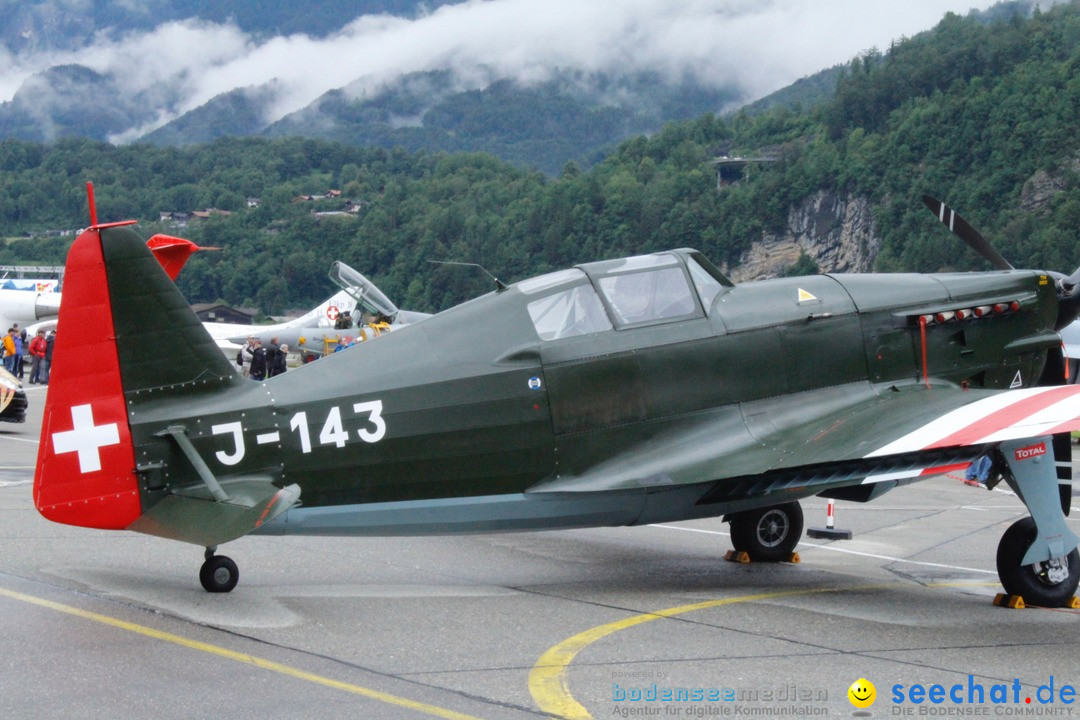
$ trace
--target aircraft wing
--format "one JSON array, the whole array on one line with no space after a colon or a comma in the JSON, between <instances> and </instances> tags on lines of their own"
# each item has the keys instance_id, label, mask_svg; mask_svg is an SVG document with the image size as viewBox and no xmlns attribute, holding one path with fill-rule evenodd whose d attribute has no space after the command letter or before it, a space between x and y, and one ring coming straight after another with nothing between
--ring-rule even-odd
<instances>
[{"instance_id":1,"label":"aircraft wing","mask_svg":"<svg viewBox=\"0 0 1080 720\"><path fill-rule=\"evenodd\" d=\"M530 489L530 493L626 490L730 480L723 484L734 494L741 494L735 487L745 485L756 493L814 488L810 495L830 487L915 480L920 477L962 470L994 442L1080 430L1080 387L1073 385L1003 391L965 390L949 385L892 387L884 389L862 384L756 402L675 420L631 450L580 471L542 482Z\"/></svg>"}]
</instances>

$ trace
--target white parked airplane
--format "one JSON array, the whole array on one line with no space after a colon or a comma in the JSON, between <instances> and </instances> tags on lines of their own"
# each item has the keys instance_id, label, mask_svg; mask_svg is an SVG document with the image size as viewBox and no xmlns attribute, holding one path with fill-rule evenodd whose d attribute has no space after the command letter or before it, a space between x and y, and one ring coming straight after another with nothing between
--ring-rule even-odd
<instances>
[{"instance_id":1,"label":"white parked airplane","mask_svg":"<svg viewBox=\"0 0 1080 720\"><path fill-rule=\"evenodd\" d=\"M331 330L340 314L351 314L355 308L355 301L346 290L340 290L325 301L300 317L284 322L273 324L248 325L232 323L204 322L204 326L221 349L232 359L248 337L257 337L267 344L272 337L279 336L282 343L291 344L295 348L297 330L304 328Z\"/></svg>"},{"instance_id":2,"label":"white parked airplane","mask_svg":"<svg viewBox=\"0 0 1080 720\"><path fill-rule=\"evenodd\" d=\"M358 305L372 317L378 317L393 325L405 324L424 318L427 314L398 310L378 288L360 273L342 263L335 263L331 270L331 277L342 289L304 315L286 322L268 325L250 325L210 322L202 323L226 356L233 360L247 337L259 337L265 344L275 337L295 350L303 349L321 354L327 343L336 343L339 338L358 339L379 332L370 327L361 327L361 313L356 312ZM0 289L0 333L17 323L32 335L41 327L54 329L63 293ZM185 239L158 234L152 237L147 243L166 272L174 280L191 254L199 250L215 250L219 248L200 247ZM353 327L348 330L336 330L335 325L339 317L346 314L353 318Z\"/></svg>"},{"instance_id":3,"label":"white parked airplane","mask_svg":"<svg viewBox=\"0 0 1080 720\"><path fill-rule=\"evenodd\" d=\"M203 322L204 326L221 350L232 361L248 337L259 337L265 345L274 337L296 350L302 349L297 339L310 337L309 347L314 351L318 342L318 353L322 348L323 336L339 332L333 329L334 321L339 314L352 313L355 307L355 301L346 290L341 290L302 316L288 321L274 324L246 324L211 322ZM50 330L56 327L55 309L53 316L35 324L20 322L20 327L26 327L31 336L40 328ZM18 292L28 295L34 294L27 291L3 291L8 292ZM357 334L358 330L354 329L347 332ZM53 293L59 300L60 293ZM337 334L332 340L337 341Z\"/></svg>"},{"instance_id":4,"label":"white parked airplane","mask_svg":"<svg viewBox=\"0 0 1080 720\"><path fill-rule=\"evenodd\" d=\"M328 300L302 317L275 325L246 326L231 324L204 324L222 349L234 353L249 337L258 338L265 346L276 338L280 344L286 344L294 351L304 351L318 355L327 354L341 339L348 343L370 339L387 330L391 330L427 318L429 314L398 309L380 289L362 274L338 260L333 264L329 273L332 280L342 289ZM351 319L349 327L337 328L337 319L346 315ZM218 335L219 331L230 333L224 336L229 345L224 344Z\"/></svg>"},{"instance_id":5,"label":"white parked airplane","mask_svg":"<svg viewBox=\"0 0 1080 720\"><path fill-rule=\"evenodd\" d=\"M17 323L23 328L28 328L34 324L55 319L58 315L62 296L62 292L10 289L0 289L0 333ZM195 252L201 250L216 250L220 248L200 247L185 239L161 234L156 234L147 241L156 258L169 275L174 280L187 259Z\"/></svg>"},{"instance_id":6,"label":"white parked airplane","mask_svg":"<svg viewBox=\"0 0 1080 720\"><path fill-rule=\"evenodd\" d=\"M35 323L50 318L55 318L58 314L61 296L59 292L39 292L35 290L0 289L0 331L4 331L16 323L22 328L26 328Z\"/></svg>"}]
</instances>

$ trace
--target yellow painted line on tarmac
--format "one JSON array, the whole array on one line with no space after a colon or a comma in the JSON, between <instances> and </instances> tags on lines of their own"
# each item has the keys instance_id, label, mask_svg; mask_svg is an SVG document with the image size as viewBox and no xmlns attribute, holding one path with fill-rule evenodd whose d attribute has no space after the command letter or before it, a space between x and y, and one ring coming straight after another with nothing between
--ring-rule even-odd
<instances>
[{"instance_id":1,"label":"yellow painted line on tarmac","mask_svg":"<svg viewBox=\"0 0 1080 720\"><path fill-rule=\"evenodd\" d=\"M632 616L624 619L595 627L572 636L552 647L540 657L530 672L528 682L529 690L534 700L543 711L557 717L569 720L591 720L593 716L573 697L569 689L568 668L578 653L593 643L616 632L662 618L667 618L700 610L748 602L786 597L838 591L837 587L774 592L757 594L700 602Z\"/></svg>"},{"instance_id":2,"label":"yellow painted line on tarmac","mask_svg":"<svg viewBox=\"0 0 1080 720\"><path fill-rule=\"evenodd\" d=\"M637 615L592 628L572 636L552 647L540 657L530 672L528 682L530 693L534 700L543 711L564 720L592 720L593 716L575 699L569 689L568 672L569 665L580 652L593 643L616 632L658 619L671 617L700 610L742 603L786 597L844 591L861 591L891 587L890 585L869 585L844 588L823 588L755 594L695 603ZM928 583L927 587L991 586L999 583L977 581Z\"/></svg>"},{"instance_id":3,"label":"yellow painted line on tarmac","mask_svg":"<svg viewBox=\"0 0 1080 720\"><path fill-rule=\"evenodd\" d=\"M353 684L335 680L245 653L239 652L137 624L26 594L0 588L0 596L5 597L128 631L136 634L177 645L319 685L351 693L392 705L449 720L480 720L476 717Z\"/></svg>"}]
</instances>

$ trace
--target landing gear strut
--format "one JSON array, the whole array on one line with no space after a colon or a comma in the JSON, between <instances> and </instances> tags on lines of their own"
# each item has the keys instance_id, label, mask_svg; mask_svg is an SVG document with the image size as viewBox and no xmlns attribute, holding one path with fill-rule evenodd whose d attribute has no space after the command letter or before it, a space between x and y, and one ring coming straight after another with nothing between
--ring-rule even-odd
<instances>
[{"instance_id":1,"label":"landing gear strut","mask_svg":"<svg viewBox=\"0 0 1080 720\"><path fill-rule=\"evenodd\" d=\"M1025 604L1049 607L1063 607L1070 603L1080 580L1080 554L1077 549L1080 538L1065 524L1065 515L1071 500L1071 488L1060 488L1054 460L1069 461L1069 452L1058 458L1051 435L1003 442L997 448L999 467L1006 467L1003 477L1024 503L1031 515L1016 522L1002 535L997 552L997 570L1003 586L1009 595L1022 597ZM1067 452L1070 444L1064 443Z\"/></svg>"},{"instance_id":2,"label":"landing gear strut","mask_svg":"<svg viewBox=\"0 0 1080 720\"><path fill-rule=\"evenodd\" d=\"M1080 553L1075 547L1067 555L1028 565L1021 564L1025 554L1036 538L1037 530L1035 521L1030 517L1025 517L1012 524L1001 538L997 551L997 571L1003 587L1009 595L1021 596L1026 604L1047 607L1065 607L1076 593L1080 578Z\"/></svg>"},{"instance_id":3,"label":"landing gear strut","mask_svg":"<svg viewBox=\"0 0 1080 720\"><path fill-rule=\"evenodd\" d=\"M745 551L753 562L779 562L789 560L802 535L804 523L802 510L797 501L784 504L740 512L730 516L731 536L735 551Z\"/></svg>"},{"instance_id":4,"label":"landing gear strut","mask_svg":"<svg viewBox=\"0 0 1080 720\"><path fill-rule=\"evenodd\" d=\"M200 570L200 581L205 590L212 593L227 593L234 589L239 579L238 567L234 561L228 557L215 555L216 547L208 547L204 555L205 561Z\"/></svg>"}]
</instances>

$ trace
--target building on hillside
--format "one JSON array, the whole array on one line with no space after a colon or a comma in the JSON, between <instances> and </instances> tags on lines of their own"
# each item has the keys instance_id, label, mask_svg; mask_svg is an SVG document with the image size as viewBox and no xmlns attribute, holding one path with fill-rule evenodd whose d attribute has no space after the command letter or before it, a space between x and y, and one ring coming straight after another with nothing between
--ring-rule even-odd
<instances>
[{"instance_id":1,"label":"building on hillside","mask_svg":"<svg viewBox=\"0 0 1080 720\"><path fill-rule=\"evenodd\" d=\"M717 190L727 186L739 183L748 176L748 168L753 165L769 164L777 161L777 157L767 155L755 157L731 157L723 155L710 162L717 167Z\"/></svg>"},{"instance_id":2,"label":"building on hillside","mask_svg":"<svg viewBox=\"0 0 1080 720\"><path fill-rule=\"evenodd\" d=\"M190 305L201 322L211 322L241 324L252 324L259 311L251 309L234 308L222 303L201 303Z\"/></svg>"}]
</instances>

